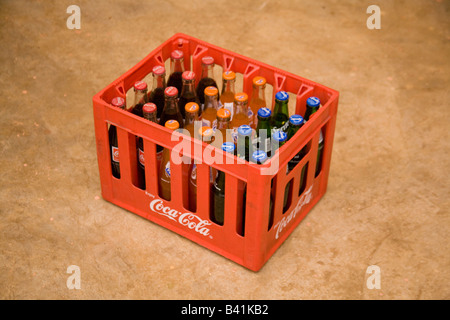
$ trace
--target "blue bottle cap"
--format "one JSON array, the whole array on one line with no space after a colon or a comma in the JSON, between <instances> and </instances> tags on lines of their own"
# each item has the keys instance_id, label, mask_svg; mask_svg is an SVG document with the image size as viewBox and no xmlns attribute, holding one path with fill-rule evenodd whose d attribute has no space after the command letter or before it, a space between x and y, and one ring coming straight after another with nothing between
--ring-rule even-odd
<instances>
[{"instance_id":1,"label":"blue bottle cap","mask_svg":"<svg viewBox=\"0 0 450 320\"><path fill-rule=\"evenodd\" d=\"M290 115L289 122L293 125L299 125L303 123L304 121L303 117L301 115L295 114L291 116Z\"/></svg>"},{"instance_id":2,"label":"blue bottle cap","mask_svg":"<svg viewBox=\"0 0 450 320\"><path fill-rule=\"evenodd\" d=\"M267 157L266 153L262 150L256 150L258 151L254 151L252 155L252 158L254 162L262 162L266 160L267 158Z\"/></svg>"},{"instance_id":3,"label":"blue bottle cap","mask_svg":"<svg viewBox=\"0 0 450 320\"><path fill-rule=\"evenodd\" d=\"M272 134L272 138L277 141L282 142L286 140L287 138L287 133L286 133L283 131L276 131Z\"/></svg>"},{"instance_id":4,"label":"blue bottle cap","mask_svg":"<svg viewBox=\"0 0 450 320\"><path fill-rule=\"evenodd\" d=\"M320 106L320 99L316 97L309 97L307 100L307 106L315 108Z\"/></svg>"},{"instance_id":5,"label":"blue bottle cap","mask_svg":"<svg viewBox=\"0 0 450 320\"><path fill-rule=\"evenodd\" d=\"M276 99L280 101L287 101L289 98L289 96L287 92L283 91L278 91L275 96Z\"/></svg>"},{"instance_id":6,"label":"blue bottle cap","mask_svg":"<svg viewBox=\"0 0 450 320\"><path fill-rule=\"evenodd\" d=\"M230 142L226 142L222 144L222 150L226 152L233 153L234 153L235 147L234 143Z\"/></svg>"},{"instance_id":7,"label":"blue bottle cap","mask_svg":"<svg viewBox=\"0 0 450 320\"><path fill-rule=\"evenodd\" d=\"M265 107L261 108L260 108L257 113L259 117L266 118L270 117L271 115L271 110L269 108Z\"/></svg>"},{"instance_id":8,"label":"blue bottle cap","mask_svg":"<svg viewBox=\"0 0 450 320\"><path fill-rule=\"evenodd\" d=\"M250 126L248 125L243 125L239 126L238 130L238 134L244 136L250 136L252 132L252 130Z\"/></svg>"}]
</instances>

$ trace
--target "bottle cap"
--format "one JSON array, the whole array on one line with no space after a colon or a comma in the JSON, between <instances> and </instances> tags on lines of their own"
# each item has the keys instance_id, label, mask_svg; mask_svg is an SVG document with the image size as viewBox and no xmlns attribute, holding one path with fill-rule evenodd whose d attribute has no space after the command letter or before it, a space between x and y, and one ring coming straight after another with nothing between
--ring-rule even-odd
<instances>
[{"instance_id":1,"label":"bottle cap","mask_svg":"<svg viewBox=\"0 0 450 320\"><path fill-rule=\"evenodd\" d=\"M184 51L178 50L174 50L173 52L172 50L171 57L173 59L182 59L184 55L183 52Z\"/></svg>"},{"instance_id":2,"label":"bottle cap","mask_svg":"<svg viewBox=\"0 0 450 320\"><path fill-rule=\"evenodd\" d=\"M144 104L142 109L144 113L153 113L157 111L157 106L153 103L148 103Z\"/></svg>"},{"instance_id":3,"label":"bottle cap","mask_svg":"<svg viewBox=\"0 0 450 320\"><path fill-rule=\"evenodd\" d=\"M218 95L218 89L216 87L212 86L208 86L204 91L205 95L209 96L213 96Z\"/></svg>"},{"instance_id":4,"label":"bottle cap","mask_svg":"<svg viewBox=\"0 0 450 320\"><path fill-rule=\"evenodd\" d=\"M271 115L271 110L269 108L265 107L258 109L257 115L262 118L269 118Z\"/></svg>"},{"instance_id":5,"label":"bottle cap","mask_svg":"<svg viewBox=\"0 0 450 320\"><path fill-rule=\"evenodd\" d=\"M175 130L179 128L179 122L176 120L168 120L167 122L166 120L165 127L172 130Z\"/></svg>"},{"instance_id":6,"label":"bottle cap","mask_svg":"<svg viewBox=\"0 0 450 320\"><path fill-rule=\"evenodd\" d=\"M217 112L217 117L222 119L226 119L231 117L231 114L229 110L223 107L221 108L219 108Z\"/></svg>"},{"instance_id":7,"label":"bottle cap","mask_svg":"<svg viewBox=\"0 0 450 320\"><path fill-rule=\"evenodd\" d=\"M248 125L242 125L238 127L238 134L244 136L250 136L252 132L252 130L250 126Z\"/></svg>"},{"instance_id":8,"label":"bottle cap","mask_svg":"<svg viewBox=\"0 0 450 320\"><path fill-rule=\"evenodd\" d=\"M235 146L233 142L226 142L222 144L222 150L226 152L228 152L234 154L235 148Z\"/></svg>"},{"instance_id":9,"label":"bottle cap","mask_svg":"<svg viewBox=\"0 0 450 320\"><path fill-rule=\"evenodd\" d=\"M147 83L143 81L136 81L134 84L134 89L137 90L143 90L147 89Z\"/></svg>"},{"instance_id":10,"label":"bottle cap","mask_svg":"<svg viewBox=\"0 0 450 320\"><path fill-rule=\"evenodd\" d=\"M205 65L210 65L214 64L214 58L210 56L206 56L202 57L202 63Z\"/></svg>"},{"instance_id":11,"label":"bottle cap","mask_svg":"<svg viewBox=\"0 0 450 320\"><path fill-rule=\"evenodd\" d=\"M244 92L240 92L242 93L237 93L235 96L235 101L242 102L244 102L248 100L248 95Z\"/></svg>"},{"instance_id":12,"label":"bottle cap","mask_svg":"<svg viewBox=\"0 0 450 320\"><path fill-rule=\"evenodd\" d=\"M165 74L165 67L163 66L158 65L154 67L153 67L152 71L154 75L161 75Z\"/></svg>"},{"instance_id":13,"label":"bottle cap","mask_svg":"<svg viewBox=\"0 0 450 320\"><path fill-rule=\"evenodd\" d=\"M212 136L214 132L212 128L208 126L204 126L198 130L199 134L203 137L212 137Z\"/></svg>"},{"instance_id":14,"label":"bottle cap","mask_svg":"<svg viewBox=\"0 0 450 320\"><path fill-rule=\"evenodd\" d=\"M278 91L275 96L276 99L280 101L288 101L289 97L288 93L284 91Z\"/></svg>"},{"instance_id":15,"label":"bottle cap","mask_svg":"<svg viewBox=\"0 0 450 320\"><path fill-rule=\"evenodd\" d=\"M182 74L182 79L187 80L194 80L195 78L195 73L192 71L184 71Z\"/></svg>"},{"instance_id":16,"label":"bottle cap","mask_svg":"<svg viewBox=\"0 0 450 320\"><path fill-rule=\"evenodd\" d=\"M287 133L286 133L283 131L276 131L272 134L272 138L277 141L280 142L282 142L286 140L287 138Z\"/></svg>"},{"instance_id":17,"label":"bottle cap","mask_svg":"<svg viewBox=\"0 0 450 320\"><path fill-rule=\"evenodd\" d=\"M314 108L315 108L319 106L320 106L320 99L316 97L309 97L307 100L307 106Z\"/></svg>"},{"instance_id":18,"label":"bottle cap","mask_svg":"<svg viewBox=\"0 0 450 320\"><path fill-rule=\"evenodd\" d=\"M171 97L176 97L178 95L178 91L176 87L170 86L166 88L164 92L166 96Z\"/></svg>"},{"instance_id":19,"label":"bottle cap","mask_svg":"<svg viewBox=\"0 0 450 320\"><path fill-rule=\"evenodd\" d=\"M252 81L254 85L258 86L262 86L266 84L266 79L264 77L258 76L256 77L254 77Z\"/></svg>"},{"instance_id":20,"label":"bottle cap","mask_svg":"<svg viewBox=\"0 0 450 320\"><path fill-rule=\"evenodd\" d=\"M222 75L224 80L232 80L236 78L236 76L235 72L228 70L230 71L226 71L222 73L224 74Z\"/></svg>"},{"instance_id":21,"label":"bottle cap","mask_svg":"<svg viewBox=\"0 0 450 320\"><path fill-rule=\"evenodd\" d=\"M116 107L124 108L125 106L125 99L121 97L116 97L112 99L111 104Z\"/></svg>"},{"instance_id":22,"label":"bottle cap","mask_svg":"<svg viewBox=\"0 0 450 320\"><path fill-rule=\"evenodd\" d=\"M264 162L267 158L267 157L266 153L262 150L257 150L253 152L252 157L253 161L256 162L260 162L260 163Z\"/></svg>"},{"instance_id":23,"label":"bottle cap","mask_svg":"<svg viewBox=\"0 0 450 320\"><path fill-rule=\"evenodd\" d=\"M295 126L303 124L304 120L302 116L298 114L293 114L295 115L290 116L289 121L292 125L297 125Z\"/></svg>"},{"instance_id":24,"label":"bottle cap","mask_svg":"<svg viewBox=\"0 0 450 320\"><path fill-rule=\"evenodd\" d=\"M185 111L189 113L193 113L198 111L199 110L199 106L197 103L193 102L190 102L185 105Z\"/></svg>"}]
</instances>

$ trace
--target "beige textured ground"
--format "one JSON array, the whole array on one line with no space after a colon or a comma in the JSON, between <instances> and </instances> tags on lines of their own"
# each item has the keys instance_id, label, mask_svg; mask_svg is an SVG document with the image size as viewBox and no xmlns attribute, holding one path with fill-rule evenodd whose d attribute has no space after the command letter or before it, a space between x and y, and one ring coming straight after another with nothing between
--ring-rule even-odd
<instances>
[{"instance_id":1,"label":"beige textured ground","mask_svg":"<svg viewBox=\"0 0 450 320\"><path fill-rule=\"evenodd\" d=\"M279 1L56 1L0 1L0 230L0 299L394 299L450 299L449 224L449 127L450 45L449 1ZM181 237L105 201L101 197L96 155L91 96L131 67L157 46L176 32L182 32L337 89L341 93L328 192L259 273L254 273ZM368 30L366 8L371 4L378 4L382 11L381 30ZM81 7L81 30L68 30L66 7L75 3ZM68 265L78 265L81 271L81 290L69 290L66 285ZM375 264L381 269L381 289L368 290L366 268Z\"/></svg>"}]
</instances>

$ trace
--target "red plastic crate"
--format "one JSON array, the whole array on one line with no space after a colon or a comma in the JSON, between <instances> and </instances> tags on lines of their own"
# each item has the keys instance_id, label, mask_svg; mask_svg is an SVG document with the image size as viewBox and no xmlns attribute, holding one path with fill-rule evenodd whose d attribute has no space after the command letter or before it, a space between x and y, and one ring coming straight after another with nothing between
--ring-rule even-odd
<instances>
[{"instance_id":1,"label":"red plastic crate","mask_svg":"<svg viewBox=\"0 0 450 320\"><path fill-rule=\"evenodd\" d=\"M93 97L95 131L102 195L104 199L177 233L254 271L259 270L324 194L327 186L338 102L338 92L319 84L260 62L210 44L179 32L159 46L135 66ZM183 50L185 69L195 71L197 83L201 73L201 58L206 55L214 57L216 65L221 65L224 71L230 70L243 74L243 90L252 98L252 78L262 75L273 88L272 107L276 91L283 90L295 95L296 114L305 115L307 97L318 96L322 105L318 112L277 153L271 160L263 165L235 163L226 164L236 158L217 149L217 154L224 159L221 164L211 164L211 166L226 173L225 195L226 199L224 225L218 225L211 221L209 207L209 165L204 162L198 165L197 174L197 213L188 211L188 165L171 165L171 201L162 200L158 195L158 167L156 159L156 143L171 150L180 142L171 140L172 131L109 104L115 96L124 97L135 81L141 80L149 74L155 65L164 65L173 49ZM112 176L108 135L108 124L116 125L120 152L120 163L121 179ZM146 191L137 187L137 169L136 136L142 137L144 142ZM290 159L304 147L308 146L309 152L293 170L286 174L286 166ZM184 152L184 156L194 159L201 160L193 150L203 150L208 146L198 140L186 137L191 147L191 152ZM320 129L323 133L324 143L320 175L315 175ZM292 182L289 208L283 213L283 200L286 183ZM247 181L247 193L245 223L242 218L242 185ZM298 196L301 169L308 163L304 191ZM269 203L271 192L274 198L273 221L269 222ZM267 171L278 161L279 169L275 172Z\"/></svg>"}]
</instances>

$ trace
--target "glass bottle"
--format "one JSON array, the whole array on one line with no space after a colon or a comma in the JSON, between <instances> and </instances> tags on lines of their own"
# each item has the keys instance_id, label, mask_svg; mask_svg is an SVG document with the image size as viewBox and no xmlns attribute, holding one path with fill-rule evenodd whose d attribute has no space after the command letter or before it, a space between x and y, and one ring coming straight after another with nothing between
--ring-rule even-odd
<instances>
[{"instance_id":1,"label":"glass bottle","mask_svg":"<svg viewBox=\"0 0 450 320\"><path fill-rule=\"evenodd\" d=\"M205 102L204 91L206 87L212 86L216 87L218 89L217 83L214 79L214 58L210 56L204 56L202 59L202 72L200 80L197 86L197 95L199 98L201 107ZM204 107L202 111L203 113L204 109Z\"/></svg>"},{"instance_id":2,"label":"glass bottle","mask_svg":"<svg viewBox=\"0 0 450 320\"><path fill-rule=\"evenodd\" d=\"M182 82L183 84L182 89L178 103L180 112L181 112L184 119L186 115L185 112L185 108L186 104L190 102L194 102L200 105L200 102L196 94L195 89L195 73L191 71L185 71L182 75ZM198 115L201 119L201 110L199 110Z\"/></svg>"},{"instance_id":3,"label":"glass bottle","mask_svg":"<svg viewBox=\"0 0 450 320\"><path fill-rule=\"evenodd\" d=\"M289 124L288 119L289 121L289 111L288 106L289 96L287 92L283 91L278 91L275 96L275 103L274 110L272 115L271 122L272 132L280 130L287 133L287 128Z\"/></svg>"},{"instance_id":4,"label":"glass bottle","mask_svg":"<svg viewBox=\"0 0 450 320\"><path fill-rule=\"evenodd\" d=\"M202 116L202 120L203 126L207 126L215 129L217 125L217 118L216 120L217 112L218 108L219 110L218 95L218 89L213 86L207 86L204 91L204 106Z\"/></svg>"},{"instance_id":5,"label":"glass bottle","mask_svg":"<svg viewBox=\"0 0 450 320\"><path fill-rule=\"evenodd\" d=\"M232 133L233 137L236 142L237 136L237 130L240 126L245 125L249 125L248 110L248 94L242 92L235 95L234 102L234 115L231 121L230 126L233 132Z\"/></svg>"},{"instance_id":6,"label":"glass bottle","mask_svg":"<svg viewBox=\"0 0 450 320\"><path fill-rule=\"evenodd\" d=\"M319 109L321 105L320 99L317 97L309 97L307 100L307 106L304 119L304 122L307 122ZM315 171L315 177L316 175L317 177L321 170L322 156L324 144L323 135L322 129L320 132L318 149L316 166Z\"/></svg>"},{"instance_id":7,"label":"glass bottle","mask_svg":"<svg viewBox=\"0 0 450 320\"><path fill-rule=\"evenodd\" d=\"M246 125L243 125L238 128L237 133L238 133L237 140L237 157L244 160L249 161L250 159L250 155L252 152L253 147L251 142L252 140L252 130L250 126Z\"/></svg>"},{"instance_id":8,"label":"glass bottle","mask_svg":"<svg viewBox=\"0 0 450 320\"><path fill-rule=\"evenodd\" d=\"M282 131L276 131L272 133L272 145L271 156L275 155L276 150L277 150L285 144L287 140L287 133L286 133ZM287 208L289 196L289 192L291 184L291 182L288 182L285 189L283 205L283 210L284 212Z\"/></svg>"},{"instance_id":9,"label":"glass bottle","mask_svg":"<svg viewBox=\"0 0 450 320\"><path fill-rule=\"evenodd\" d=\"M231 119L233 118L234 108L235 86L236 78L236 74L232 71L225 71L222 75L223 84L222 86L222 90L220 98L221 103L224 108L228 109L231 115L230 118Z\"/></svg>"},{"instance_id":10,"label":"glass bottle","mask_svg":"<svg viewBox=\"0 0 450 320\"><path fill-rule=\"evenodd\" d=\"M170 69L170 73L169 78L167 82L168 87L172 86L177 88L177 94L181 93L182 87L182 74L185 70L184 69L184 55L183 51L179 50L174 50L171 54Z\"/></svg>"},{"instance_id":11,"label":"glass bottle","mask_svg":"<svg viewBox=\"0 0 450 320\"><path fill-rule=\"evenodd\" d=\"M256 128L258 120L258 116L257 116L259 109L267 107L266 106L265 94L266 80L264 77L258 76L253 78L252 83L253 90L252 94L252 98L249 104L249 123L252 128Z\"/></svg>"},{"instance_id":12,"label":"glass bottle","mask_svg":"<svg viewBox=\"0 0 450 320\"><path fill-rule=\"evenodd\" d=\"M268 107L263 107L258 110L257 115L258 120L256 130L256 138L253 143L257 149L259 149L267 153L270 151L271 135L271 128L270 123L271 111Z\"/></svg>"},{"instance_id":13,"label":"glass bottle","mask_svg":"<svg viewBox=\"0 0 450 320\"><path fill-rule=\"evenodd\" d=\"M163 111L161 115L159 124L164 125L169 120L176 120L181 128L183 128L184 124L183 118L179 110L178 105L178 92L176 88L169 85L165 90L165 103Z\"/></svg>"},{"instance_id":14,"label":"glass bottle","mask_svg":"<svg viewBox=\"0 0 450 320\"><path fill-rule=\"evenodd\" d=\"M143 81L136 81L134 85L134 94L135 92L133 106L131 112L136 115L143 117L143 115L142 108L144 104L148 102L148 90L147 83Z\"/></svg>"},{"instance_id":15,"label":"glass bottle","mask_svg":"<svg viewBox=\"0 0 450 320\"><path fill-rule=\"evenodd\" d=\"M143 140L140 136L138 139L138 184L141 189L146 189L145 176L145 166L144 147ZM147 103L142 107L144 119L152 122L157 123L157 108L156 104L152 103ZM158 146L161 150L159 151L162 152L162 147Z\"/></svg>"},{"instance_id":16,"label":"glass bottle","mask_svg":"<svg viewBox=\"0 0 450 320\"><path fill-rule=\"evenodd\" d=\"M188 102L185 106L185 112L186 116L185 120L185 124L184 128L189 132L190 137L195 138L194 133L195 126L197 123L197 126L201 127L201 122L199 119L199 109L200 111L199 105L195 102Z\"/></svg>"},{"instance_id":17,"label":"glass bottle","mask_svg":"<svg viewBox=\"0 0 450 320\"><path fill-rule=\"evenodd\" d=\"M231 114L229 110L223 107L217 111L217 126L215 131L215 135L214 146L218 148L221 148L223 143L227 142L231 142L233 141L231 136L230 127L230 122Z\"/></svg>"},{"instance_id":18,"label":"glass bottle","mask_svg":"<svg viewBox=\"0 0 450 320\"><path fill-rule=\"evenodd\" d=\"M165 147L162 154L162 158L159 170L159 194L161 198L170 201L171 199L171 175L170 166L171 150L166 148ZM174 120L169 120L165 123L165 127L171 130L176 130L180 127L178 121Z\"/></svg>"},{"instance_id":19,"label":"glass bottle","mask_svg":"<svg viewBox=\"0 0 450 320\"><path fill-rule=\"evenodd\" d=\"M164 106L165 100L164 91L166 87L166 82L165 78L166 74L165 67L157 65L152 69L153 79L152 90L149 95L148 101L154 103L157 107L157 119L160 119Z\"/></svg>"},{"instance_id":20,"label":"glass bottle","mask_svg":"<svg viewBox=\"0 0 450 320\"><path fill-rule=\"evenodd\" d=\"M111 151L111 166L112 174L115 178L120 179L119 153L117 133L117 129L114 125L110 125L108 130L108 134ZM115 107L121 108L122 110L126 110L126 106L125 99L121 97L116 97L112 99L111 104Z\"/></svg>"}]
</instances>

